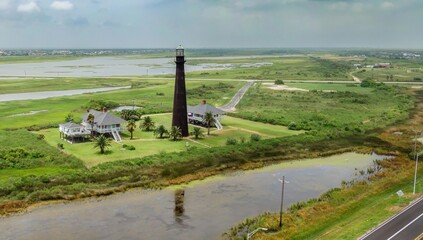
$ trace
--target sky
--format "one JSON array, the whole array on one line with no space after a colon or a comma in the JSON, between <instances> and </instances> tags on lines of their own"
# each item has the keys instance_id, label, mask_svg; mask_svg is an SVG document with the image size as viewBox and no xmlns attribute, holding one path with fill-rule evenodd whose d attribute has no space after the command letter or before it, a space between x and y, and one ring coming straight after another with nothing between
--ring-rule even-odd
<instances>
[{"instance_id":1,"label":"sky","mask_svg":"<svg viewBox=\"0 0 423 240\"><path fill-rule=\"evenodd\" d=\"M371 48L423 48L423 0L63 0L0 0L0 48L157 48L173 48L182 43L186 48L297 48L303 47L320 48L334 47Z\"/></svg>"}]
</instances>

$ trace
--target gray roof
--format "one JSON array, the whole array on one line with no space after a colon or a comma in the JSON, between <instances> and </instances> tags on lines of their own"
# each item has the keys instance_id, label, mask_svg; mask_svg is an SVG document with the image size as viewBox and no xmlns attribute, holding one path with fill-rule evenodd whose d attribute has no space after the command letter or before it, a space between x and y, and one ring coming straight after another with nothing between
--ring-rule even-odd
<instances>
[{"instance_id":1,"label":"gray roof","mask_svg":"<svg viewBox=\"0 0 423 240\"><path fill-rule=\"evenodd\" d=\"M226 112L211 105L207 104L198 104L200 105L191 106L187 106L187 112L191 113L204 115L207 112L211 112L214 114L225 114Z\"/></svg>"},{"instance_id":2,"label":"gray roof","mask_svg":"<svg viewBox=\"0 0 423 240\"><path fill-rule=\"evenodd\" d=\"M68 122L68 123L61 124L58 126L69 129L72 128L78 128L82 127L78 124L76 124L72 122Z\"/></svg>"},{"instance_id":3,"label":"gray roof","mask_svg":"<svg viewBox=\"0 0 423 240\"><path fill-rule=\"evenodd\" d=\"M89 110L89 112L88 112L82 116L82 120L86 122L89 114L93 114L94 116L94 121L97 126L105 125L109 125L126 123L126 121L109 112L102 112L94 110Z\"/></svg>"}]
</instances>

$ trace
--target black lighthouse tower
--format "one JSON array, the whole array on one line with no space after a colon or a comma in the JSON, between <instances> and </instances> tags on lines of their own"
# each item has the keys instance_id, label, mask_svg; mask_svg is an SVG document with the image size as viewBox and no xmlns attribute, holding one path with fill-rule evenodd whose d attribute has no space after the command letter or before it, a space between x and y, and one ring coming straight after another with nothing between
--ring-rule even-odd
<instances>
[{"instance_id":1,"label":"black lighthouse tower","mask_svg":"<svg viewBox=\"0 0 423 240\"><path fill-rule=\"evenodd\" d=\"M188 123L187 108L186 97L185 76L184 65L185 61L184 56L184 49L180 44L176 49L176 60L175 58L176 68L175 83L174 94L173 111L172 126L176 126L180 128L182 136L184 137L188 136Z\"/></svg>"}]
</instances>

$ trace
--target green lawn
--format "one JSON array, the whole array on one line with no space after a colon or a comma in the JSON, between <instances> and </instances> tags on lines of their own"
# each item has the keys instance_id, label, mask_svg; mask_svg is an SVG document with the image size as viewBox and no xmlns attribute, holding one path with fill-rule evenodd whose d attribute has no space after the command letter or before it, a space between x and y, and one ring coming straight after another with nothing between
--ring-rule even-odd
<instances>
[{"instance_id":1,"label":"green lawn","mask_svg":"<svg viewBox=\"0 0 423 240\"><path fill-rule=\"evenodd\" d=\"M100 154L98 149L94 149L92 142L79 143L71 144L60 139L58 129L56 128L46 129L35 133L45 135L45 140L52 146L56 146L61 142L64 146L64 152L72 155L84 161L87 166L92 166L104 162L126 159L139 158L150 155L166 152L178 152L187 150L187 141L189 147L197 147L202 148L208 146L212 147L225 146L227 138L236 138L240 143L240 138L244 137L248 142L252 133L258 133L263 139L288 136L302 133L304 131L295 131L289 130L285 127L257 122L226 116L222 122L224 129L219 131L213 128L210 136L206 135L207 129L203 127L205 137L197 140L199 144L189 140L183 140L174 142L167 139L158 139L154 136L153 131L146 132L138 128L133 132L133 140L130 140L130 134L127 130L122 132L122 143L113 142L108 152L104 155ZM156 126L163 125L170 130L172 114L154 114L150 115ZM132 145L137 149L130 151L122 147L123 144ZM190 132L195 126L189 125ZM139 126L140 122L136 124Z\"/></svg>"},{"instance_id":2,"label":"green lawn","mask_svg":"<svg viewBox=\"0 0 423 240\"><path fill-rule=\"evenodd\" d=\"M138 158L163 152L175 152L186 151L186 141L184 140L174 142L167 139L157 139L150 137L146 139L138 139L130 140L128 135L124 135L121 143L112 142L110 147L104 155L100 154L99 149L93 149L93 142L77 143L71 144L60 139L58 129L48 129L37 132L39 134L43 134L46 140L50 145L55 146L59 143L64 144L64 153L71 154L84 161L85 165L89 167L104 162L126 159ZM132 151L126 149L121 146L124 144L133 145L136 149ZM145 132L141 134L154 136L152 132ZM189 145L194 146L201 147L203 146L190 142ZM140 130L135 132L141 132Z\"/></svg>"}]
</instances>

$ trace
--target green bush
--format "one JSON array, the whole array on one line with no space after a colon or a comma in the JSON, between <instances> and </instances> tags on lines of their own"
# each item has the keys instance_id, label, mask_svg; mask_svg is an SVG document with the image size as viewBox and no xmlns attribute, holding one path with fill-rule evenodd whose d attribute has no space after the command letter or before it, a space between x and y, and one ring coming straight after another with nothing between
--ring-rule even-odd
<instances>
[{"instance_id":1,"label":"green bush","mask_svg":"<svg viewBox=\"0 0 423 240\"><path fill-rule=\"evenodd\" d=\"M252 134L251 133L250 140L250 141L255 142L260 141L261 140L261 136L258 134L254 134L256 133Z\"/></svg>"},{"instance_id":2,"label":"green bush","mask_svg":"<svg viewBox=\"0 0 423 240\"><path fill-rule=\"evenodd\" d=\"M279 85L284 85L284 84L283 80L276 80L275 79L274 84Z\"/></svg>"},{"instance_id":3,"label":"green bush","mask_svg":"<svg viewBox=\"0 0 423 240\"><path fill-rule=\"evenodd\" d=\"M137 149L132 145L123 144L122 147L126 149L132 151Z\"/></svg>"},{"instance_id":4,"label":"green bush","mask_svg":"<svg viewBox=\"0 0 423 240\"><path fill-rule=\"evenodd\" d=\"M237 139L233 138L228 138L226 142L226 145L236 145L238 143Z\"/></svg>"}]
</instances>

